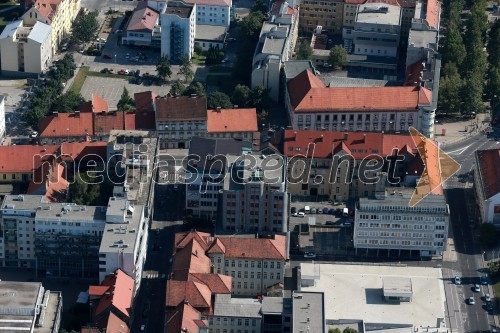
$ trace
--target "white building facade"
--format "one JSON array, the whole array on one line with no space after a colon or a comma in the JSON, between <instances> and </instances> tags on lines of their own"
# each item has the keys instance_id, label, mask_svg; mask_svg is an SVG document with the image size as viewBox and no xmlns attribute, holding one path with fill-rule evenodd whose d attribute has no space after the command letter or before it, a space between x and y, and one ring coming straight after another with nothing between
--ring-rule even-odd
<instances>
[{"instance_id":1,"label":"white building facade","mask_svg":"<svg viewBox=\"0 0 500 333\"><path fill-rule=\"evenodd\" d=\"M401 255L402 251L409 251L409 254L417 254L424 257L442 256L446 249L450 214L445 195L429 195L413 207L409 206L411 194L394 193L382 199L368 198L361 198L356 208L354 231L354 246L358 254L364 251L375 250L378 256L382 250L389 254Z\"/></svg>"},{"instance_id":2,"label":"white building facade","mask_svg":"<svg viewBox=\"0 0 500 333\"><path fill-rule=\"evenodd\" d=\"M498 167L500 163L500 148L495 149L475 151L474 188L475 186L476 200L480 217L480 223L491 223L498 228L500 225L500 174L498 171Z\"/></svg>"},{"instance_id":3,"label":"white building facade","mask_svg":"<svg viewBox=\"0 0 500 333\"><path fill-rule=\"evenodd\" d=\"M52 30L51 26L37 21L34 26L24 26L22 19L8 24L0 36L0 53L2 74L35 76L46 71L52 62L52 55L51 38Z\"/></svg>"},{"instance_id":4,"label":"white building facade","mask_svg":"<svg viewBox=\"0 0 500 333\"><path fill-rule=\"evenodd\" d=\"M172 62L179 63L184 56L187 55L191 58L194 52L194 42L196 34L196 4L191 4L180 1L170 1L167 6L164 7L160 17L161 31L161 55L163 56L167 55Z\"/></svg>"},{"instance_id":5,"label":"white building facade","mask_svg":"<svg viewBox=\"0 0 500 333\"><path fill-rule=\"evenodd\" d=\"M196 24L201 25L215 25L228 27L230 23L231 19L231 14L232 0L188 0L187 2L191 3L196 5Z\"/></svg>"},{"instance_id":6,"label":"white building facade","mask_svg":"<svg viewBox=\"0 0 500 333\"><path fill-rule=\"evenodd\" d=\"M5 137L6 133L6 128L5 105L6 97L4 96L0 96L0 144L2 143Z\"/></svg>"}]
</instances>

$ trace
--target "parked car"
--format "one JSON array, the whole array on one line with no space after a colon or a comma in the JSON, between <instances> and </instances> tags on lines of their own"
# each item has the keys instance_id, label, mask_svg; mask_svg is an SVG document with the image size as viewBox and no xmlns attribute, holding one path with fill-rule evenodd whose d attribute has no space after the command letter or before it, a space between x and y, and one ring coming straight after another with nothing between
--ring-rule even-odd
<instances>
[{"instance_id":1,"label":"parked car","mask_svg":"<svg viewBox=\"0 0 500 333\"><path fill-rule=\"evenodd\" d=\"M333 215L335 215L335 209L331 208L333 209L329 209L328 212L328 214Z\"/></svg>"},{"instance_id":2,"label":"parked car","mask_svg":"<svg viewBox=\"0 0 500 333\"><path fill-rule=\"evenodd\" d=\"M488 283L488 277L486 276L481 276L480 281L482 285L487 285Z\"/></svg>"},{"instance_id":3,"label":"parked car","mask_svg":"<svg viewBox=\"0 0 500 333\"><path fill-rule=\"evenodd\" d=\"M109 68L108 73L113 74L114 73L114 69L110 69Z\"/></svg>"},{"instance_id":4,"label":"parked car","mask_svg":"<svg viewBox=\"0 0 500 333\"><path fill-rule=\"evenodd\" d=\"M459 276L455 276L454 281L454 282L456 285L460 285L461 283L461 278Z\"/></svg>"},{"instance_id":5,"label":"parked car","mask_svg":"<svg viewBox=\"0 0 500 333\"><path fill-rule=\"evenodd\" d=\"M316 254L313 252L307 252L304 254L304 258L316 258Z\"/></svg>"},{"instance_id":6,"label":"parked car","mask_svg":"<svg viewBox=\"0 0 500 333\"><path fill-rule=\"evenodd\" d=\"M329 209L325 207L325 209L324 207L322 211L323 213L324 214L328 214L329 210Z\"/></svg>"},{"instance_id":7,"label":"parked car","mask_svg":"<svg viewBox=\"0 0 500 333\"><path fill-rule=\"evenodd\" d=\"M138 68L135 72L135 76L138 77L140 76L141 72Z\"/></svg>"},{"instance_id":8,"label":"parked car","mask_svg":"<svg viewBox=\"0 0 500 333\"><path fill-rule=\"evenodd\" d=\"M104 54L103 57L105 59L112 59L112 56L108 54Z\"/></svg>"},{"instance_id":9,"label":"parked car","mask_svg":"<svg viewBox=\"0 0 500 333\"><path fill-rule=\"evenodd\" d=\"M480 286L477 284L475 284L473 290L476 292L480 292Z\"/></svg>"},{"instance_id":10,"label":"parked car","mask_svg":"<svg viewBox=\"0 0 500 333\"><path fill-rule=\"evenodd\" d=\"M485 297L485 301L487 302L491 302L491 299L490 294L486 294Z\"/></svg>"},{"instance_id":11,"label":"parked car","mask_svg":"<svg viewBox=\"0 0 500 333\"><path fill-rule=\"evenodd\" d=\"M316 214L317 213L317 209L315 208L311 208L310 211L311 214Z\"/></svg>"},{"instance_id":12,"label":"parked car","mask_svg":"<svg viewBox=\"0 0 500 333\"><path fill-rule=\"evenodd\" d=\"M475 303L474 297L472 296L468 298L468 304L470 305L474 305Z\"/></svg>"},{"instance_id":13,"label":"parked car","mask_svg":"<svg viewBox=\"0 0 500 333\"><path fill-rule=\"evenodd\" d=\"M304 211L306 214L310 214L311 212L310 206L306 206L304 207Z\"/></svg>"},{"instance_id":14,"label":"parked car","mask_svg":"<svg viewBox=\"0 0 500 333\"><path fill-rule=\"evenodd\" d=\"M352 225L352 223L350 222L344 222L340 224L340 227L345 228L351 227Z\"/></svg>"},{"instance_id":15,"label":"parked car","mask_svg":"<svg viewBox=\"0 0 500 333\"><path fill-rule=\"evenodd\" d=\"M326 220L325 225L335 225L335 222L333 221L327 221Z\"/></svg>"},{"instance_id":16,"label":"parked car","mask_svg":"<svg viewBox=\"0 0 500 333\"><path fill-rule=\"evenodd\" d=\"M124 70L124 75L129 75L130 73L131 72L127 69Z\"/></svg>"},{"instance_id":17,"label":"parked car","mask_svg":"<svg viewBox=\"0 0 500 333\"><path fill-rule=\"evenodd\" d=\"M293 214L297 212L297 211L296 207L291 207L291 213Z\"/></svg>"},{"instance_id":18,"label":"parked car","mask_svg":"<svg viewBox=\"0 0 500 333\"><path fill-rule=\"evenodd\" d=\"M301 218L305 217L305 213L303 212L299 212L298 215L298 217L302 217Z\"/></svg>"},{"instance_id":19,"label":"parked car","mask_svg":"<svg viewBox=\"0 0 500 333\"><path fill-rule=\"evenodd\" d=\"M104 73L108 73L108 68L104 68L99 72Z\"/></svg>"}]
</instances>

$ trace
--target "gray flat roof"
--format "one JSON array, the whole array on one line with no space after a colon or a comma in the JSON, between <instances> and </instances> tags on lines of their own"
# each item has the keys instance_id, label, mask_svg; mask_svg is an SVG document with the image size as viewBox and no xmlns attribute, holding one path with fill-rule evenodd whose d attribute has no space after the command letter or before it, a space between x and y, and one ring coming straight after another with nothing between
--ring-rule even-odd
<instances>
[{"instance_id":1,"label":"gray flat roof","mask_svg":"<svg viewBox=\"0 0 500 333\"><path fill-rule=\"evenodd\" d=\"M359 6L356 19L356 22L363 23L377 24L390 25L399 25L400 23L401 8L399 6L391 5L383 3L368 3ZM386 7L388 8L387 12L378 12L374 9L382 7Z\"/></svg>"},{"instance_id":2,"label":"gray flat roof","mask_svg":"<svg viewBox=\"0 0 500 333\"><path fill-rule=\"evenodd\" d=\"M413 193L413 189L408 189L408 192L398 188L396 188L393 192L391 188L386 190L386 194L385 199L365 198L360 198L358 207L362 210L366 208L366 209L370 209L366 206L372 206L387 207L388 211L390 206L408 206ZM444 195L428 195L423 197L420 202L416 204L414 208L426 207L433 207L446 208L446 213L448 214L447 204L446 199ZM412 211L408 211L411 213Z\"/></svg>"},{"instance_id":3,"label":"gray flat roof","mask_svg":"<svg viewBox=\"0 0 500 333\"><path fill-rule=\"evenodd\" d=\"M291 302L291 298L275 297L263 297L262 302L262 314L274 314L291 313L292 309Z\"/></svg>"},{"instance_id":4,"label":"gray flat roof","mask_svg":"<svg viewBox=\"0 0 500 333\"><path fill-rule=\"evenodd\" d=\"M7 209L24 210L35 210L39 206L43 204L47 205L48 204L44 196L40 195L6 195L3 202L1 207L3 210Z\"/></svg>"},{"instance_id":5,"label":"gray flat roof","mask_svg":"<svg viewBox=\"0 0 500 333\"><path fill-rule=\"evenodd\" d=\"M389 81L387 80L378 80L372 79L354 78L334 76L330 78L329 87L383 87L388 85Z\"/></svg>"},{"instance_id":6,"label":"gray flat roof","mask_svg":"<svg viewBox=\"0 0 500 333\"><path fill-rule=\"evenodd\" d=\"M427 47L431 44L436 44L438 41L438 32L434 31L411 30L410 29L408 42L409 46L412 46L417 48L422 47L426 48Z\"/></svg>"},{"instance_id":7,"label":"gray flat roof","mask_svg":"<svg viewBox=\"0 0 500 333\"><path fill-rule=\"evenodd\" d=\"M288 61L284 61L284 71L286 80L289 80L295 77L302 72L307 69L313 73L315 73L315 69L311 61L309 60L292 60Z\"/></svg>"},{"instance_id":8,"label":"gray flat roof","mask_svg":"<svg viewBox=\"0 0 500 333\"><path fill-rule=\"evenodd\" d=\"M18 21L14 21L7 24L3 30L0 35L0 39L4 39L10 37L12 37L16 32L19 26L22 25L23 21L24 20L16 20Z\"/></svg>"},{"instance_id":9,"label":"gray flat roof","mask_svg":"<svg viewBox=\"0 0 500 333\"><path fill-rule=\"evenodd\" d=\"M402 294L407 294L412 295L412 285L411 278L399 277L384 277L383 280L383 288L384 296L399 296Z\"/></svg>"},{"instance_id":10,"label":"gray flat roof","mask_svg":"<svg viewBox=\"0 0 500 333\"><path fill-rule=\"evenodd\" d=\"M423 326L435 327L438 318L445 318L445 295L442 272L440 268L428 267L414 267L365 264L354 265L332 264L323 264L301 263L301 276L315 277L313 286L301 286L302 291L315 291L324 292L326 317L327 320L351 319L362 319L366 323L404 324L418 327ZM413 294L412 302L404 302L396 305L385 301L383 295L383 281L387 278L411 278Z\"/></svg>"},{"instance_id":11,"label":"gray flat roof","mask_svg":"<svg viewBox=\"0 0 500 333\"><path fill-rule=\"evenodd\" d=\"M227 27L223 26L209 25L203 25L197 24L196 27L196 33L195 40L213 41L222 42L226 39L225 38L227 31Z\"/></svg>"},{"instance_id":12,"label":"gray flat roof","mask_svg":"<svg viewBox=\"0 0 500 333\"><path fill-rule=\"evenodd\" d=\"M293 309L293 332L313 332L318 333L325 332L326 328L325 315L325 304L324 293L320 291L305 291L294 291L292 295ZM344 303L345 307L348 303Z\"/></svg>"},{"instance_id":13,"label":"gray flat roof","mask_svg":"<svg viewBox=\"0 0 500 333\"><path fill-rule=\"evenodd\" d=\"M229 317L257 318L261 318L261 314L260 314L262 306L260 300L255 299L251 298L233 298L228 294L216 294L214 304L214 316Z\"/></svg>"},{"instance_id":14,"label":"gray flat roof","mask_svg":"<svg viewBox=\"0 0 500 333\"><path fill-rule=\"evenodd\" d=\"M28 36L28 38L33 40L39 43L43 43L49 36L51 32L52 28L50 25L37 21L35 25L33 27L31 31Z\"/></svg>"},{"instance_id":15,"label":"gray flat roof","mask_svg":"<svg viewBox=\"0 0 500 333\"><path fill-rule=\"evenodd\" d=\"M194 5L185 3L181 1L169 1L163 12L165 14L176 15L180 17L181 18L187 18L191 16L192 9L194 8Z\"/></svg>"},{"instance_id":16,"label":"gray flat roof","mask_svg":"<svg viewBox=\"0 0 500 333\"><path fill-rule=\"evenodd\" d=\"M121 223L116 223L106 222L105 229L102 238L99 251L101 253L119 252L128 253L133 253L137 238L139 234L141 220L144 214L144 205L133 205L133 212L130 216L125 214L125 222ZM117 215L123 214L126 208L127 201L124 199L117 199L115 200L110 200L108 206L108 214Z\"/></svg>"},{"instance_id":17,"label":"gray flat roof","mask_svg":"<svg viewBox=\"0 0 500 333\"><path fill-rule=\"evenodd\" d=\"M71 204L61 203L53 203L46 205L42 205L42 209L37 210L36 217L38 219L58 219L66 221L76 220L74 221L98 222L102 222L106 220L106 207L102 206L83 206Z\"/></svg>"},{"instance_id":18,"label":"gray flat roof","mask_svg":"<svg viewBox=\"0 0 500 333\"><path fill-rule=\"evenodd\" d=\"M224 190L237 190L243 187L242 183L260 182L261 181L267 184L281 184L284 180L284 171L286 168L284 158L280 155L265 155L253 153L249 153L241 155L227 155L227 161L229 170L243 170L228 177L224 177ZM240 168L236 165L234 163L240 164Z\"/></svg>"},{"instance_id":19,"label":"gray flat roof","mask_svg":"<svg viewBox=\"0 0 500 333\"><path fill-rule=\"evenodd\" d=\"M11 312L15 309L24 309L32 311L34 316L34 311L40 291L42 287L41 282L22 282L4 281L0 281L0 293L3 297L0 297L0 314L5 315L15 315ZM30 315L28 312L23 315Z\"/></svg>"}]
</instances>

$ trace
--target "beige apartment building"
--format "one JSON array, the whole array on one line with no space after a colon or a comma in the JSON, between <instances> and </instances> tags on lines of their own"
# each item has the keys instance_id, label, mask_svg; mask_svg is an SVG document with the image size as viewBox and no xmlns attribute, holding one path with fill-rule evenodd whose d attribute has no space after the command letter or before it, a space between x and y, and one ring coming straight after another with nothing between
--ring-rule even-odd
<instances>
[{"instance_id":1,"label":"beige apartment building","mask_svg":"<svg viewBox=\"0 0 500 333\"><path fill-rule=\"evenodd\" d=\"M288 192L292 197L308 197L315 199L342 201L353 198L373 196L385 188L387 172L395 177L405 177L407 169L420 173L422 163L411 137L407 135L394 135L379 133L310 131L302 130L286 130L284 137L284 152L288 159L287 167L288 179ZM405 159L395 170L388 164L387 157L394 154L393 149L398 149L397 155L404 155ZM364 159L380 161L380 169L373 171L361 172L366 168L360 168ZM379 176L380 180L375 181L368 179Z\"/></svg>"},{"instance_id":2,"label":"beige apartment building","mask_svg":"<svg viewBox=\"0 0 500 333\"><path fill-rule=\"evenodd\" d=\"M73 22L79 13L81 6L81 0L36 0L33 5L23 16L24 25L33 26L38 21L50 25L52 28L52 50L53 54L57 51L61 42L71 31Z\"/></svg>"},{"instance_id":3,"label":"beige apartment building","mask_svg":"<svg viewBox=\"0 0 500 333\"><path fill-rule=\"evenodd\" d=\"M330 34L338 35L342 35L342 30L344 15L344 1L320 0L304 0L300 8L299 28L302 32L311 33L319 26L322 26L322 31L326 31Z\"/></svg>"}]
</instances>

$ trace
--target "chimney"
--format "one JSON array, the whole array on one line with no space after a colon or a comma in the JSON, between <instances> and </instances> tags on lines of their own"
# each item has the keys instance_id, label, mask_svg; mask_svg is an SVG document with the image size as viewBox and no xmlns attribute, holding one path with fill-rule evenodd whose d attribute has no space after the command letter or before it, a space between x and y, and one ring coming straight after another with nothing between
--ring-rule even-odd
<instances>
[{"instance_id":1,"label":"chimney","mask_svg":"<svg viewBox=\"0 0 500 333\"><path fill-rule=\"evenodd\" d=\"M297 132L298 131L294 131L294 134L293 139L296 140Z\"/></svg>"},{"instance_id":2,"label":"chimney","mask_svg":"<svg viewBox=\"0 0 500 333\"><path fill-rule=\"evenodd\" d=\"M348 139L348 132L345 132L344 135L344 141L347 141Z\"/></svg>"},{"instance_id":3,"label":"chimney","mask_svg":"<svg viewBox=\"0 0 500 333\"><path fill-rule=\"evenodd\" d=\"M53 112L54 117L58 117L58 112Z\"/></svg>"},{"instance_id":4,"label":"chimney","mask_svg":"<svg viewBox=\"0 0 500 333\"><path fill-rule=\"evenodd\" d=\"M221 107L219 106L216 107L216 112L220 112L219 113L221 112Z\"/></svg>"},{"instance_id":5,"label":"chimney","mask_svg":"<svg viewBox=\"0 0 500 333\"><path fill-rule=\"evenodd\" d=\"M192 98L196 98L199 96L196 94L191 94L190 97Z\"/></svg>"},{"instance_id":6,"label":"chimney","mask_svg":"<svg viewBox=\"0 0 500 333\"><path fill-rule=\"evenodd\" d=\"M80 111L75 111L74 113L76 118L79 118L80 116Z\"/></svg>"},{"instance_id":7,"label":"chimney","mask_svg":"<svg viewBox=\"0 0 500 333\"><path fill-rule=\"evenodd\" d=\"M364 133L363 136L363 143L366 143L366 133Z\"/></svg>"}]
</instances>

